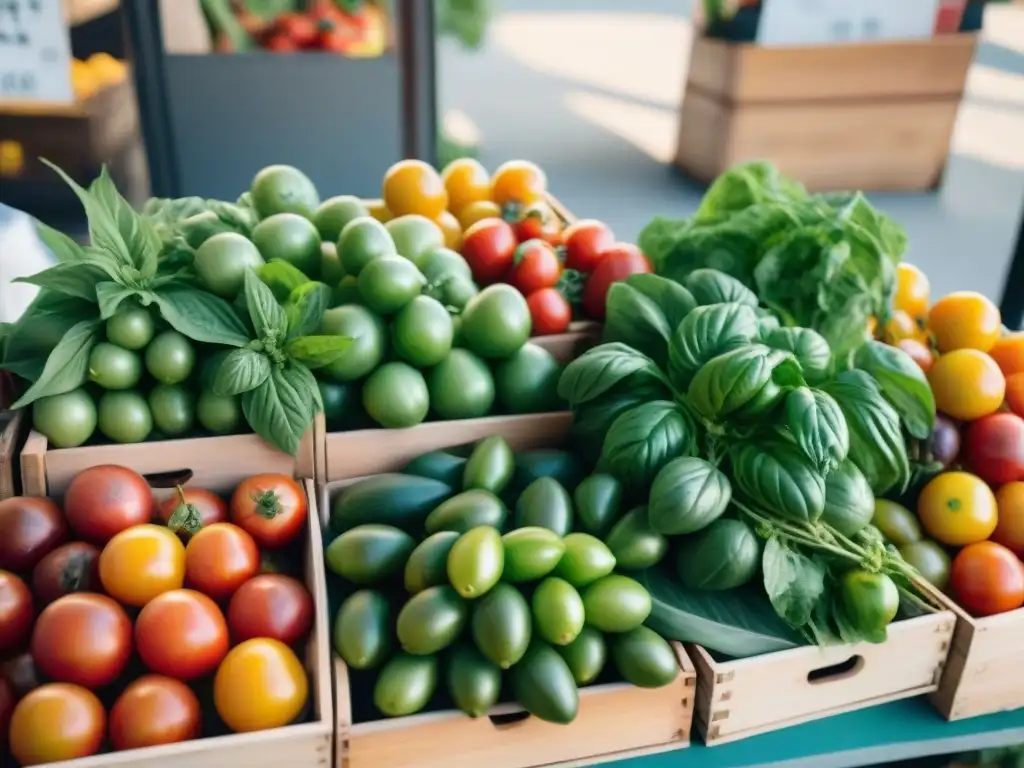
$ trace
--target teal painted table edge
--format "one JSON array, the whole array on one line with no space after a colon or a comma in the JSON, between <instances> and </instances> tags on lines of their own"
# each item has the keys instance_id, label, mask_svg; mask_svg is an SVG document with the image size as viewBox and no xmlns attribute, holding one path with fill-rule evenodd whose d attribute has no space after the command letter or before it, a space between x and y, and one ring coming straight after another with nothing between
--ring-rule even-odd
<instances>
[{"instance_id":1,"label":"teal painted table edge","mask_svg":"<svg viewBox=\"0 0 1024 768\"><path fill-rule=\"evenodd\" d=\"M603 768L735 768L751 766L785 766L789 768L842 768L888 763L900 760L970 751L986 748L1024 744L1024 709L946 723L925 698L915 698L839 715L712 747L697 742L688 748L648 756L602 763ZM1024 686L1024 672L1019 673Z\"/></svg>"}]
</instances>

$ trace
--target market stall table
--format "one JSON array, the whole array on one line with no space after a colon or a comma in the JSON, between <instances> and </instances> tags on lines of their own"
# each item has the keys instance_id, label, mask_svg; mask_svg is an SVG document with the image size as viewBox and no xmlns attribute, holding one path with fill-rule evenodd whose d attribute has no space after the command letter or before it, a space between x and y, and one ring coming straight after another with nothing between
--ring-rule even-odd
<instances>
[{"instance_id":1,"label":"market stall table","mask_svg":"<svg viewBox=\"0 0 1024 768\"><path fill-rule=\"evenodd\" d=\"M1010 265L1008 269L1001 307L1001 311L1005 324L1012 329L1024 329L1024 211L1022 211L1016 242L1010 257Z\"/></svg>"}]
</instances>

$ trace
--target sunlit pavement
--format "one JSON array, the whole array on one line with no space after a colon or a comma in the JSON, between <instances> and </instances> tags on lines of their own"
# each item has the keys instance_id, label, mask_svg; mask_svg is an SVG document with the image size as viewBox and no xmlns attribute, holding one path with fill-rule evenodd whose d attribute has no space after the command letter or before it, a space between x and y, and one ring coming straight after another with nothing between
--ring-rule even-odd
<instances>
[{"instance_id":1,"label":"sunlit pavement","mask_svg":"<svg viewBox=\"0 0 1024 768\"><path fill-rule=\"evenodd\" d=\"M484 49L468 53L449 40L439 46L439 102L457 130L479 134L482 161L490 167L513 156L534 159L547 169L556 193L571 210L607 220L622 238L632 238L653 214L685 215L696 207L702 188L667 169L676 141L677 112L692 33L684 0L560 0L503 0ZM930 273L935 293L971 288L992 295L999 295L1024 196L1024 7L990 7L985 30L961 109L946 177L940 191L921 194L873 194L872 199L899 219L911 234L911 259Z\"/></svg>"}]
</instances>

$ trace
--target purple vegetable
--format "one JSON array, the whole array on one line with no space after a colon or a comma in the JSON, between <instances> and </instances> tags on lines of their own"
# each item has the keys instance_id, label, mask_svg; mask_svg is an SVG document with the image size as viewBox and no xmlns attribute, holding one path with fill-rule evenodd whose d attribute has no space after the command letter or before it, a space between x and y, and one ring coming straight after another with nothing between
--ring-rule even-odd
<instances>
[{"instance_id":1,"label":"purple vegetable","mask_svg":"<svg viewBox=\"0 0 1024 768\"><path fill-rule=\"evenodd\" d=\"M933 430L928 440L928 453L946 469L955 463L960 452L961 442L959 430L955 423L940 414L936 418Z\"/></svg>"}]
</instances>

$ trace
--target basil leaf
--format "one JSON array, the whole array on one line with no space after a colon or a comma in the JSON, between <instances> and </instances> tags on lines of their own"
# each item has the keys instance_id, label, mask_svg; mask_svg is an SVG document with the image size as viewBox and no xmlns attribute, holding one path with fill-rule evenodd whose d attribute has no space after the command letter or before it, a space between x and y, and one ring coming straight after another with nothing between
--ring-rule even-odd
<instances>
[{"instance_id":1,"label":"basil leaf","mask_svg":"<svg viewBox=\"0 0 1024 768\"><path fill-rule=\"evenodd\" d=\"M792 626L799 629L810 622L818 603L825 591L825 569L822 564L790 548L777 536L772 536L766 543L762 556L762 568L765 590L776 613Z\"/></svg>"},{"instance_id":2,"label":"basil leaf","mask_svg":"<svg viewBox=\"0 0 1024 768\"><path fill-rule=\"evenodd\" d=\"M850 438L845 417L837 402L827 393L805 387L797 387L786 394L785 407L787 426L797 445L816 470L823 475L827 475L846 459L849 452Z\"/></svg>"},{"instance_id":3,"label":"basil leaf","mask_svg":"<svg viewBox=\"0 0 1024 768\"><path fill-rule=\"evenodd\" d=\"M872 340L860 348L855 357L855 367L868 372L880 386L882 393L899 414L909 433L915 438L924 439L929 437L934 426L936 411L934 395L923 371L906 353L897 348Z\"/></svg>"},{"instance_id":4,"label":"basil leaf","mask_svg":"<svg viewBox=\"0 0 1024 768\"><path fill-rule=\"evenodd\" d=\"M253 430L274 447L291 455L296 455L302 438L311 425L319 402L319 393L308 370L294 364L287 364L282 368L272 367L270 376L258 387L241 395L243 413Z\"/></svg>"},{"instance_id":5,"label":"basil leaf","mask_svg":"<svg viewBox=\"0 0 1024 768\"><path fill-rule=\"evenodd\" d=\"M119 284L124 285L129 282L129 273L135 268L120 263L112 256L104 250L90 246L84 249L83 258L79 263L93 266L104 272L110 279Z\"/></svg>"},{"instance_id":6,"label":"basil leaf","mask_svg":"<svg viewBox=\"0 0 1024 768\"><path fill-rule=\"evenodd\" d=\"M99 305L101 319L105 320L113 316L122 302L129 297L139 293L136 289L124 287L114 281L103 281L96 286L95 292Z\"/></svg>"},{"instance_id":7,"label":"basil leaf","mask_svg":"<svg viewBox=\"0 0 1024 768\"><path fill-rule=\"evenodd\" d=\"M89 190L115 222L131 261L138 270L143 278L152 278L157 272L157 259L161 245L155 229L137 213L118 191L106 167L103 166L99 177L94 180Z\"/></svg>"},{"instance_id":8,"label":"basil leaf","mask_svg":"<svg viewBox=\"0 0 1024 768\"><path fill-rule=\"evenodd\" d=\"M753 308L758 307L758 298L750 289L737 279L716 269L695 269L687 276L684 284L699 306L728 303L737 303Z\"/></svg>"},{"instance_id":9,"label":"basil leaf","mask_svg":"<svg viewBox=\"0 0 1024 768\"><path fill-rule=\"evenodd\" d=\"M732 453L733 482L736 487L749 499L766 510L782 517L802 522L817 522L824 510L825 482L823 477L816 473L795 447L781 442L762 445L744 444L737 447Z\"/></svg>"},{"instance_id":10,"label":"basil leaf","mask_svg":"<svg viewBox=\"0 0 1024 768\"><path fill-rule=\"evenodd\" d=\"M71 327L47 358L43 371L37 381L11 406L12 411L21 408L42 397L66 393L82 385L86 380L90 353L99 336L101 322L98 318L80 322Z\"/></svg>"},{"instance_id":11,"label":"basil leaf","mask_svg":"<svg viewBox=\"0 0 1024 768\"><path fill-rule=\"evenodd\" d=\"M865 528L873 518L875 499L867 480L863 474L852 461L846 460L826 476L825 485L825 508L820 521L830 525L845 536L852 536Z\"/></svg>"},{"instance_id":12,"label":"basil leaf","mask_svg":"<svg viewBox=\"0 0 1024 768\"><path fill-rule=\"evenodd\" d=\"M43 243L50 251L59 263L74 263L82 260L83 248L71 238L65 234L37 220L35 226L38 234Z\"/></svg>"},{"instance_id":13,"label":"basil leaf","mask_svg":"<svg viewBox=\"0 0 1024 768\"><path fill-rule=\"evenodd\" d=\"M558 395L571 406L585 403L598 397L629 376L642 372L649 378L664 381L664 377L650 358L624 344L618 343L606 343L593 348L567 365L560 378L558 386Z\"/></svg>"},{"instance_id":14,"label":"basil leaf","mask_svg":"<svg viewBox=\"0 0 1024 768\"><path fill-rule=\"evenodd\" d=\"M264 354L248 348L233 349L222 361L216 371L213 381L212 389L217 394L224 396L238 395L254 389L263 384L271 374L271 364L269 358Z\"/></svg>"},{"instance_id":15,"label":"basil leaf","mask_svg":"<svg viewBox=\"0 0 1024 768\"><path fill-rule=\"evenodd\" d=\"M619 415L610 426L604 441L598 469L613 475L629 488L640 491L648 489L658 472L671 460L681 455L692 453L695 448L695 427L675 403L668 401L655 401L642 404Z\"/></svg>"},{"instance_id":16,"label":"basil leaf","mask_svg":"<svg viewBox=\"0 0 1024 768\"><path fill-rule=\"evenodd\" d=\"M832 366L832 354L828 343L822 335L808 328L786 327L773 330L764 337L764 342L767 346L792 353L800 364L807 381L812 384L820 383L830 377Z\"/></svg>"},{"instance_id":17,"label":"basil leaf","mask_svg":"<svg viewBox=\"0 0 1024 768\"><path fill-rule=\"evenodd\" d=\"M279 259L272 259L258 269L258 277L269 286L280 303L287 301L293 290L309 281L309 278L296 267L289 262Z\"/></svg>"},{"instance_id":18,"label":"basil leaf","mask_svg":"<svg viewBox=\"0 0 1024 768\"><path fill-rule=\"evenodd\" d=\"M732 497L732 490L728 478L715 466L702 458L690 457L680 457L668 462L658 473L651 484L648 505L648 521L651 529L664 535L677 535L693 533L705 528L724 514Z\"/></svg>"},{"instance_id":19,"label":"basil leaf","mask_svg":"<svg viewBox=\"0 0 1024 768\"><path fill-rule=\"evenodd\" d=\"M641 372L628 377L598 397L573 408L573 418L570 432L575 449L590 465L597 464L605 437L611 425L619 415L643 403L653 400L664 400L672 396L668 388L661 382Z\"/></svg>"},{"instance_id":20,"label":"basil leaf","mask_svg":"<svg viewBox=\"0 0 1024 768\"><path fill-rule=\"evenodd\" d=\"M250 342L250 337L242 321L226 301L207 292L183 283L176 283L165 286L154 296L163 317L173 328L192 340L241 348Z\"/></svg>"},{"instance_id":21,"label":"basil leaf","mask_svg":"<svg viewBox=\"0 0 1024 768\"><path fill-rule=\"evenodd\" d=\"M106 279L106 274L99 268L91 264L75 263L59 263L33 275L16 278L13 282L31 284L57 292L87 300L95 303L97 299L97 283Z\"/></svg>"},{"instance_id":22,"label":"basil leaf","mask_svg":"<svg viewBox=\"0 0 1024 768\"><path fill-rule=\"evenodd\" d=\"M42 373L48 356L75 324L96 318L96 304L45 289L41 289L10 330L6 339L3 361L0 368L7 370L31 382L38 380Z\"/></svg>"},{"instance_id":23,"label":"basil leaf","mask_svg":"<svg viewBox=\"0 0 1024 768\"><path fill-rule=\"evenodd\" d=\"M286 345L286 352L289 358L310 368L318 368L330 365L343 357L356 340L351 337L328 335L298 336Z\"/></svg>"},{"instance_id":24,"label":"basil leaf","mask_svg":"<svg viewBox=\"0 0 1024 768\"><path fill-rule=\"evenodd\" d=\"M244 301L253 325L257 338L278 341L283 341L287 328L287 319L285 310L277 301L269 287L260 281L253 270L249 269L244 274Z\"/></svg>"},{"instance_id":25,"label":"basil leaf","mask_svg":"<svg viewBox=\"0 0 1024 768\"><path fill-rule=\"evenodd\" d=\"M316 333L321 330L324 314L329 306L332 293L331 289L323 283L315 281L306 281L292 291L284 308L286 317L288 335L289 339Z\"/></svg>"},{"instance_id":26,"label":"basil leaf","mask_svg":"<svg viewBox=\"0 0 1024 768\"><path fill-rule=\"evenodd\" d=\"M719 422L734 414L753 417L762 414L774 406L783 395L782 386L791 386L802 383L798 367L792 355L753 343L718 356L703 365L693 378L687 393L691 405L705 418L712 422Z\"/></svg>"},{"instance_id":27,"label":"basil leaf","mask_svg":"<svg viewBox=\"0 0 1024 768\"><path fill-rule=\"evenodd\" d=\"M209 208L222 222L233 230L247 237L251 236L253 229L259 221L255 211L251 207L217 200L207 200Z\"/></svg>"},{"instance_id":28,"label":"basil leaf","mask_svg":"<svg viewBox=\"0 0 1024 768\"><path fill-rule=\"evenodd\" d=\"M629 276L624 282L650 299L658 306L668 323L670 332L677 328L682 319L697 307L697 302L689 291L683 286L675 281L659 275L642 273Z\"/></svg>"},{"instance_id":29,"label":"basil leaf","mask_svg":"<svg viewBox=\"0 0 1024 768\"><path fill-rule=\"evenodd\" d=\"M639 291L623 282L613 282L609 289L606 300L606 316L603 338L605 342L621 342L645 354L662 367L667 361L669 339L672 332L664 314L656 303Z\"/></svg>"},{"instance_id":30,"label":"basil leaf","mask_svg":"<svg viewBox=\"0 0 1024 768\"><path fill-rule=\"evenodd\" d=\"M674 385L684 389L698 370L707 362L724 353L748 344L756 338L758 333L758 318L753 309L737 302L697 307L680 322L672 336L669 348L668 372Z\"/></svg>"}]
</instances>

